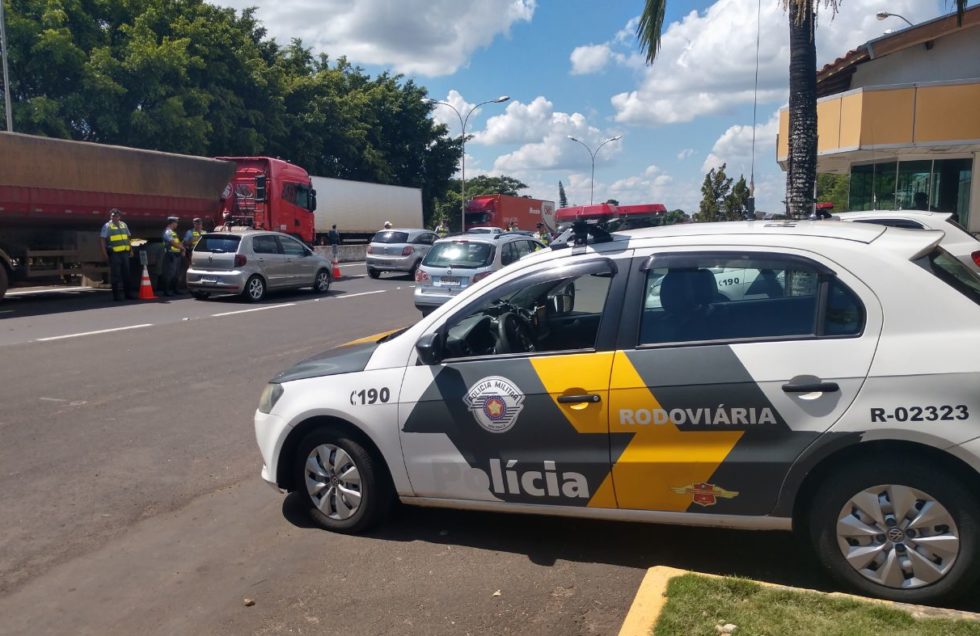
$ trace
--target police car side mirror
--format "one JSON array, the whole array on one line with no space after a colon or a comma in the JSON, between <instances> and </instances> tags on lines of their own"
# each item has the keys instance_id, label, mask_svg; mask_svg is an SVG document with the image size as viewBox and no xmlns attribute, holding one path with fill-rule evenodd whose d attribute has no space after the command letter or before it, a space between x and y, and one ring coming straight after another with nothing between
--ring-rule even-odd
<instances>
[{"instance_id":1,"label":"police car side mirror","mask_svg":"<svg viewBox=\"0 0 980 636\"><path fill-rule=\"evenodd\" d=\"M437 364L441 361L442 353L441 343L438 333L431 333L423 336L418 340L415 346L420 361L426 365L432 365Z\"/></svg>"},{"instance_id":2,"label":"police car side mirror","mask_svg":"<svg viewBox=\"0 0 980 636\"><path fill-rule=\"evenodd\" d=\"M558 315L566 314L572 311L574 304L574 296L569 293L561 293L551 297L551 305L552 313Z\"/></svg>"}]
</instances>

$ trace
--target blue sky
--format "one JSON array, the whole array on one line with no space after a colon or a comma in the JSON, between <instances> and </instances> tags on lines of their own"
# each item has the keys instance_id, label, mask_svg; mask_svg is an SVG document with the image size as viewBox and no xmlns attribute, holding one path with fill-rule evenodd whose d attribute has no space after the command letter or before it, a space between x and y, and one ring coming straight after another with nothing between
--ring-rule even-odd
<instances>
[{"instance_id":1,"label":"blue sky","mask_svg":"<svg viewBox=\"0 0 980 636\"><path fill-rule=\"evenodd\" d=\"M344 56L373 75L385 71L398 72L427 88L432 99L448 101L464 113L480 102L508 94L510 102L483 106L469 118L466 177L484 174L516 176L530 186L525 194L557 201L560 179L572 204L589 203L591 162L588 150L566 138L571 134L593 148L617 134L623 139L603 145L596 158L595 201L615 198L624 204L657 202L695 212L705 171L726 162L729 176L750 175L757 32L761 31L754 173L758 210L781 210L785 178L775 161L776 111L786 103L789 55L787 18L780 0L669 0L662 47L654 66L644 65L634 33L643 0L389 0L220 0L226 7L258 6L258 16L280 43L299 36L305 44L334 58ZM823 9L818 18L817 52L819 66L869 40L906 25L900 18L875 19L877 11L897 13L916 23L953 10L950 0L841 0L838 15ZM459 135L459 117L448 108L438 107L433 115Z\"/></svg>"}]
</instances>

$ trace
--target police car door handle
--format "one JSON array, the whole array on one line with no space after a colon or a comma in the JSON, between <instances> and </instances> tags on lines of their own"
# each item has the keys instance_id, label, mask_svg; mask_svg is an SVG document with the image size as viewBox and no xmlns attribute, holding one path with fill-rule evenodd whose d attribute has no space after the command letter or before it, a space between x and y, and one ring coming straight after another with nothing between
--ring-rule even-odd
<instances>
[{"instance_id":1,"label":"police car door handle","mask_svg":"<svg viewBox=\"0 0 980 636\"><path fill-rule=\"evenodd\" d=\"M818 393L835 392L839 391L839 387L837 383L831 382L819 382L815 383L795 384L789 383L782 385L782 390L787 393Z\"/></svg>"},{"instance_id":2,"label":"police car door handle","mask_svg":"<svg viewBox=\"0 0 980 636\"><path fill-rule=\"evenodd\" d=\"M562 395L557 397L557 402L561 404L590 403L597 403L601 401L601 396L597 394L582 394L578 395Z\"/></svg>"}]
</instances>

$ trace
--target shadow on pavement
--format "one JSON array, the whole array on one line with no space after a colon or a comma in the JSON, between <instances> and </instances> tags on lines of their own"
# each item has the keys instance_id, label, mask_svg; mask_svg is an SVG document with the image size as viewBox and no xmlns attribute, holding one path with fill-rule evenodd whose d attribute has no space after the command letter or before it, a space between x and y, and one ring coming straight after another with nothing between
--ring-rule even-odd
<instances>
[{"instance_id":1,"label":"shadow on pavement","mask_svg":"<svg viewBox=\"0 0 980 636\"><path fill-rule=\"evenodd\" d=\"M560 561L607 564L642 569L662 565L712 574L744 577L777 584L828 591L844 591L827 575L809 552L809 546L789 532L747 531L577 519L517 514L490 513L398 506L396 513L383 526L367 535L377 540L410 542L421 541L443 545L465 546L485 550L524 554L536 565L551 566ZM287 521L300 528L317 528L307 516L301 496L291 492L283 503L283 514ZM967 594L949 607L980 613L980 593Z\"/></svg>"}]
</instances>

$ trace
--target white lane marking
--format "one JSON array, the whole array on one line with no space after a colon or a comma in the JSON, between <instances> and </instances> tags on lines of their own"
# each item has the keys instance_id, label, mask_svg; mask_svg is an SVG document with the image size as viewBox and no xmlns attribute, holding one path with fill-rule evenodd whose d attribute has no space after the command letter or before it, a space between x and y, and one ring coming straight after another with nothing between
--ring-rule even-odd
<instances>
[{"instance_id":1,"label":"white lane marking","mask_svg":"<svg viewBox=\"0 0 980 636\"><path fill-rule=\"evenodd\" d=\"M343 299L375 294L384 293L389 290L378 290L374 291L370 291L346 295L338 296L338 299Z\"/></svg>"},{"instance_id":2,"label":"white lane marking","mask_svg":"<svg viewBox=\"0 0 980 636\"><path fill-rule=\"evenodd\" d=\"M59 340L63 339L114 332L128 330L143 328L153 326L152 322L151 323L142 324L116 328L92 331L51 337L41 338L37 339L38 342Z\"/></svg>"},{"instance_id":3,"label":"white lane marking","mask_svg":"<svg viewBox=\"0 0 980 636\"><path fill-rule=\"evenodd\" d=\"M97 288L89 287L54 287L50 288L31 290L8 291L6 295L9 296L19 296L50 293L67 293L95 291L108 291Z\"/></svg>"},{"instance_id":4,"label":"white lane marking","mask_svg":"<svg viewBox=\"0 0 980 636\"><path fill-rule=\"evenodd\" d=\"M297 303L286 303L284 304L274 305L250 309L212 314L211 317L220 317L245 313L261 311L286 307L295 306Z\"/></svg>"}]
</instances>

